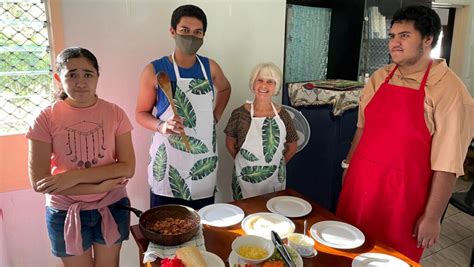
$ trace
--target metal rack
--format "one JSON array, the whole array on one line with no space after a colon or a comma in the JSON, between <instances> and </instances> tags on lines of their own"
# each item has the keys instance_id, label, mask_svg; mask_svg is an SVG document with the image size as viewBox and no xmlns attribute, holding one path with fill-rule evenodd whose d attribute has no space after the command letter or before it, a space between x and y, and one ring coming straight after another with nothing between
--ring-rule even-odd
<instances>
[{"instance_id":1,"label":"metal rack","mask_svg":"<svg viewBox=\"0 0 474 267\"><path fill-rule=\"evenodd\" d=\"M362 42L361 49L361 54L359 66L359 77L366 77L371 74L379 68L385 65L390 63L390 56L388 50L388 38L373 37L373 34L370 29L372 29L371 21L367 13L368 8L366 8L366 13L364 17ZM390 19L386 19L386 26L385 30L388 32L390 23Z\"/></svg>"}]
</instances>

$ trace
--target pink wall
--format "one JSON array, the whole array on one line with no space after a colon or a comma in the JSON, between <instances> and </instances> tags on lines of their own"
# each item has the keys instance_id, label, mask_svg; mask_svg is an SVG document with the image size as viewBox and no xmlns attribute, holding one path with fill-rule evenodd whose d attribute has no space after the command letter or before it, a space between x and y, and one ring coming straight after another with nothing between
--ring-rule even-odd
<instances>
[{"instance_id":1,"label":"pink wall","mask_svg":"<svg viewBox=\"0 0 474 267\"><path fill-rule=\"evenodd\" d=\"M30 184L28 178L27 159L28 155L27 140L24 136L24 134L17 134L19 135L0 136L0 175L0 193L30 188Z\"/></svg>"},{"instance_id":2,"label":"pink wall","mask_svg":"<svg viewBox=\"0 0 474 267\"><path fill-rule=\"evenodd\" d=\"M0 237L0 257L2 258L0 264L6 263L5 267L15 267L52 266L61 266L60 260L52 255L50 251L50 245L45 220L45 204L44 195L35 192L31 189L26 189L0 193L0 205L3 215L0 225L1 232Z\"/></svg>"}]
</instances>

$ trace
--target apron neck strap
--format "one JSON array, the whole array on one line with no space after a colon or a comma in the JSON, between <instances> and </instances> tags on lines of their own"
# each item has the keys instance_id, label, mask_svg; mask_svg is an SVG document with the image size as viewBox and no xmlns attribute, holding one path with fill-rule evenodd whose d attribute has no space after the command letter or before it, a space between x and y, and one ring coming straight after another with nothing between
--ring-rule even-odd
<instances>
[{"instance_id":1,"label":"apron neck strap","mask_svg":"<svg viewBox=\"0 0 474 267\"><path fill-rule=\"evenodd\" d=\"M251 118L253 119L254 115L254 108L253 101L247 101L248 104L249 102L251 106L250 111ZM279 115L273 103L271 103L275 118L279 118Z\"/></svg>"},{"instance_id":2,"label":"apron neck strap","mask_svg":"<svg viewBox=\"0 0 474 267\"><path fill-rule=\"evenodd\" d=\"M418 91L424 95L425 93L425 86L429 75L430 69L432 65L432 61L431 59L426 70L423 77L420 87ZM394 69L392 70L386 78L384 82L385 84L388 83L393 76L395 71L398 69L398 65L395 65Z\"/></svg>"},{"instance_id":3,"label":"apron neck strap","mask_svg":"<svg viewBox=\"0 0 474 267\"><path fill-rule=\"evenodd\" d=\"M390 81L393 76L395 71L398 69L398 65L395 65L395 67L393 69L386 78L384 82L386 84Z\"/></svg>"},{"instance_id":4,"label":"apron neck strap","mask_svg":"<svg viewBox=\"0 0 474 267\"><path fill-rule=\"evenodd\" d=\"M433 61L431 59L430 61L423 77L422 81L420 85L419 91L424 95L425 95L425 91L426 83L428 79L429 74L432 64Z\"/></svg>"},{"instance_id":5,"label":"apron neck strap","mask_svg":"<svg viewBox=\"0 0 474 267\"><path fill-rule=\"evenodd\" d=\"M172 56L173 66L175 73L176 78L177 80L181 79L180 72L179 74L179 69L176 63L175 57L175 53L173 51ZM203 75L206 80L209 80L207 74L206 70L205 70L204 66L199 57L199 56L196 55L196 58L200 65Z\"/></svg>"}]
</instances>

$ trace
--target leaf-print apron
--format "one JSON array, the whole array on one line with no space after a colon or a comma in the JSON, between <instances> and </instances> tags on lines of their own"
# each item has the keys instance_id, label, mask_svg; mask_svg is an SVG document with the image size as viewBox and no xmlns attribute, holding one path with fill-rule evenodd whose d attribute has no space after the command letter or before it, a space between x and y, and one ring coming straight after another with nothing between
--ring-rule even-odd
<instances>
[{"instance_id":1,"label":"leaf-print apron","mask_svg":"<svg viewBox=\"0 0 474 267\"><path fill-rule=\"evenodd\" d=\"M424 112L425 87L431 64L429 64L422 81L419 90L393 85L389 83L397 67L392 70L365 109L365 124L362 136L351 160L341 192L336 215L359 228L370 238L380 240L406 255L418 263L424 250L417 247L417 238L412 236L416 222L424 212L429 194L432 180L432 172L430 164L431 142L431 137L425 121Z\"/></svg>"},{"instance_id":2,"label":"leaf-print apron","mask_svg":"<svg viewBox=\"0 0 474 267\"><path fill-rule=\"evenodd\" d=\"M218 161L216 151L215 126L213 112L214 93L205 69L200 59L196 56L205 79L184 78L180 77L179 69L175 62L174 52L172 56L177 83L173 98L179 116L184 119L185 132L189 139L191 149L188 153L180 135L155 133L150 150L150 162L148 166L148 181L153 193L162 196L178 198L186 200L196 200L213 196L215 191ZM158 119L165 121L174 115L170 106Z\"/></svg>"},{"instance_id":3,"label":"leaf-print apron","mask_svg":"<svg viewBox=\"0 0 474 267\"><path fill-rule=\"evenodd\" d=\"M286 168L283 155L285 140L286 142L286 127L272 103L272 107L275 115L274 117L254 117L254 110L253 103L251 103L250 116L251 114L251 123L244 142L236 156L234 162L234 167L232 181L233 199L242 199L277 191L285 189L286 185Z\"/></svg>"}]
</instances>

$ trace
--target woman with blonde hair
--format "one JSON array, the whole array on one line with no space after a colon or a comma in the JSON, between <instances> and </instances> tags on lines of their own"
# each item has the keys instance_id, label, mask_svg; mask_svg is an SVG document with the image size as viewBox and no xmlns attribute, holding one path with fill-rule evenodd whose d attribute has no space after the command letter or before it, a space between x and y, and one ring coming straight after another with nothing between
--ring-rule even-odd
<instances>
[{"instance_id":1,"label":"woman with blonde hair","mask_svg":"<svg viewBox=\"0 0 474 267\"><path fill-rule=\"evenodd\" d=\"M225 130L226 136L226 146L229 152L234 159L234 167L232 181L233 199L246 198L285 189L286 185L286 163L296 154L298 137L289 115L282 107L275 105L272 101L272 97L278 94L281 87L282 74L279 68L273 63L261 63L254 67L251 73L249 84L250 89L254 96L254 100L246 103L233 111Z\"/></svg>"}]
</instances>

